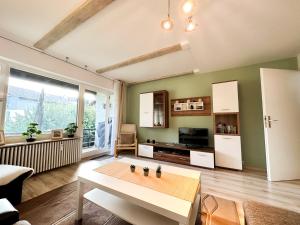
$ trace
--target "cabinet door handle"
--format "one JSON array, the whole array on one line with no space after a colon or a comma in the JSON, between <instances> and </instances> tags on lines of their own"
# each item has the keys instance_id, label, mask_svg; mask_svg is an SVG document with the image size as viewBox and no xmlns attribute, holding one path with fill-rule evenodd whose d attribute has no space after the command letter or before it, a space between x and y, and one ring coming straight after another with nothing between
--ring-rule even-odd
<instances>
[{"instance_id":1,"label":"cabinet door handle","mask_svg":"<svg viewBox=\"0 0 300 225\"><path fill-rule=\"evenodd\" d=\"M220 110L224 111L229 111L231 109L225 108Z\"/></svg>"},{"instance_id":2,"label":"cabinet door handle","mask_svg":"<svg viewBox=\"0 0 300 225\"><path fill-rule=\"evenodd\" d=\"M186 160L186 158L180 157L178 158L181 160Z\"/></svg>"},{"instance_id":3,"label":"cabinet door handle","mask_svg":"<svg viewBox=\"0 0 300 225\"><path fill-rule=\"evenodd\" d=\"M223 137L223 139L227 140L231 140L232 138L227 137Z\"/></svg>"}]
</instances>

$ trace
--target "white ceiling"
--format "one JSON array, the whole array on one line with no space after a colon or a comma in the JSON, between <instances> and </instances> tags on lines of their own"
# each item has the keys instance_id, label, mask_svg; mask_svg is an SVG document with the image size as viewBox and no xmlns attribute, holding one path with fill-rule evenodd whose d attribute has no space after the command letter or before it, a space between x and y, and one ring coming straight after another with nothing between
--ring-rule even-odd
<instances>
[{"instance_id":1,"label":"white ceiling","mask_svg":"<svg viewBox=\"0 0 300 225\"><path fill-rule=\"evenodd\" d=\"M196 31L189 33L184 32L184 17L180 12L179 7L181 0L171 0L171 15L176 23L172 32L163 31L160 27L160 20L166 17L167 0L115 0L113 3L50 47L45 51L61 58L70 57L70 61L80 65L88 65L90 70L94 70L107 66L184 41L189 41L190 49L126 67L105 73L105 77L124 80L128 82L137 82L156 79L170 75L183 73L197 69L201 72L213 71L257 63L277 59L294 56L300 53L300 0L198 0L197 12L195 16L198 26ZM0 0L0 35L16 40L31 46L65 17L69 13L85 1L83 0L28 0L24 1L16 0Z\"/></svg>"}]
</instances>

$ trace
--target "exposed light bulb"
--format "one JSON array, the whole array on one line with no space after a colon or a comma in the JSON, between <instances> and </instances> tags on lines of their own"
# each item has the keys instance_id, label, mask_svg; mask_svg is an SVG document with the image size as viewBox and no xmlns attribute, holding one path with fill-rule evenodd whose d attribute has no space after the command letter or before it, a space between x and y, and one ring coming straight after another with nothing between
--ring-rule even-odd
<instances>
[{"instance_id":1,"label":"exposed light bulb","mask_svg":"<svg viewBox=\"0 0 300 225\"><path fill-rule=\"evenodd\" d=\"M183 12L186 14L188 14L192 12L194 7L194 2L192 0L189 0L185 1L182 7Z\"/></svg>"},{"instance_id":2,"label":"exposed light bulb","mask_svg":"<svg viewBox=\"0 0 300 225\"><path fill-rule=\"evenodd\" d=\"M186 23L185 31L188 32L195 30L196 26L196 24L192 19L190 16L188 19L187 25Z\"/></svg>"},{"instance_id":3,"label":"exposed light bulb","mask_svg":"<svg viewBox=\"0 0 300 225\"><path fill-rule=\"evenodd\" d=\"M172 20L168 17L168 18L162 21L161 23L161 27L165 30L171 30L173 26L173 24Z\"/></svg>"}]
</instances>

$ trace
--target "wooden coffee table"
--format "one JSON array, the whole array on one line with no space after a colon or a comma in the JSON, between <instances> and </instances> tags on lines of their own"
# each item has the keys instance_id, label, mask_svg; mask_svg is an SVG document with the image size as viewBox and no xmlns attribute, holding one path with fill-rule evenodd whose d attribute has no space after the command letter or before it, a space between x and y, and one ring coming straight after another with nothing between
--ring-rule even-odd
<instances>
[{"instance_id":1,"label":"wooden coffee table","mask_svg":"<svg viewBox=\"0 0 300 225\"><path fill-rule=\"evenodd\" d=\"M83 200L84 198L104 208L117 216L130 223L140 225L179 225L194 225L199 211L200 196L199 192L195 193L195 197L192 201L183 199L167 193L166 191L162 192L145 186L145 184L139 184L99 172L92 170L86 170L79 173L78 178L78 201L77 220L82 220ZM162 177L164 172L193 179L197 179L200 185L200 173L199 171L166 165L162 165ZM128 172L131 163L139 167L148 167L155 170L158 164L156 163L137 159L123 158L114 161L128 164ZM96 188L84 194L83 191L83 183L88 183ZM177 189L184 186L178 182ZM154 178L149 177L149 181Z\"/></svg>"}]
</instances>

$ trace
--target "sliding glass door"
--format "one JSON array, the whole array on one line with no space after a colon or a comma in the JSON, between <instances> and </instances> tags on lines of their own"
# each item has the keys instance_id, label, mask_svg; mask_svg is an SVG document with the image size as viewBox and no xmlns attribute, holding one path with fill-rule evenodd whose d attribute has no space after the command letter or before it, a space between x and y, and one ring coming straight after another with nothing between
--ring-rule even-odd
<instances>
[{"instance_id":1,"label":"sliding glass door","mask_svg":"<svg viewBox=\"0 0 300 225\"><path fill-rule=\"evenodd\" d=\"M97 149L103 152L108 151L110 147L111 143L112 117L110 116L111 110L110 96L101 92L97 92L89 90L85 90L84 97L84 104L83 127L83 151L93 150Z\"/></svg>"}]
</instances>

